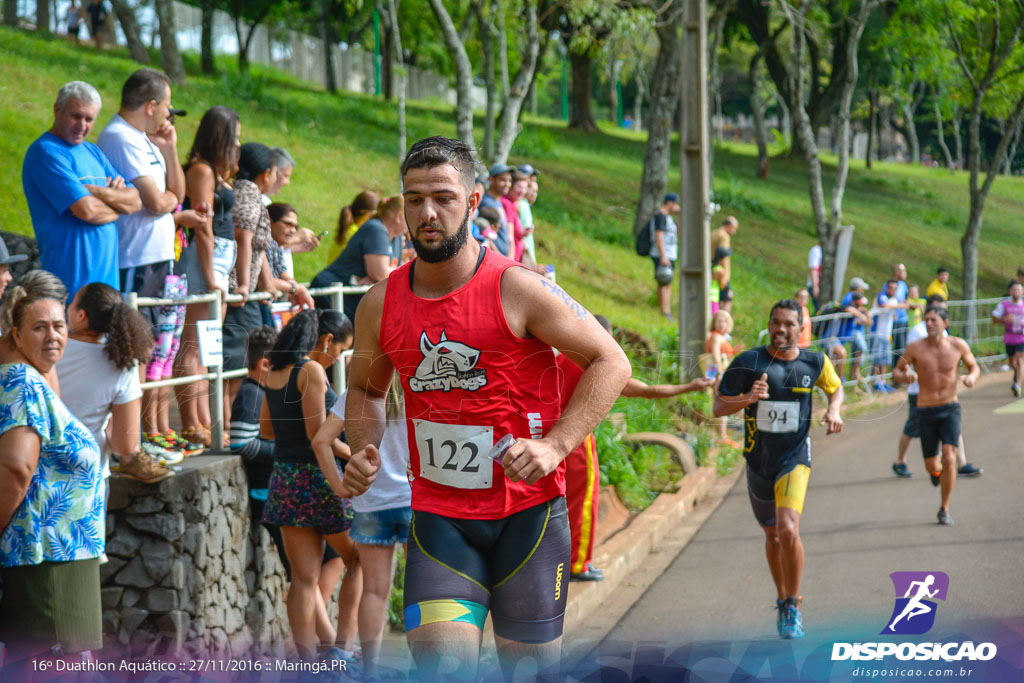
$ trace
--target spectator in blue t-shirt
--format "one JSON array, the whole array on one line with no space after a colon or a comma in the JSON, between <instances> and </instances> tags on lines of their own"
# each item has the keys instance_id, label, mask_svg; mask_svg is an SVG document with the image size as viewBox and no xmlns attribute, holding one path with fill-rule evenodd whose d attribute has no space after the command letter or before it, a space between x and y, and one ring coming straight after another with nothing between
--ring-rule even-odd
<instances>
[{"instance_id":1,"label":"spectator in blue t-shirt","mask_svg":"<svg viewBox=\"0 0 1024 683\"><path fill-rule=\"evenodd\" d=\"M505 211L501 199L511 189L511 175L512 167L505 164L493 164L489 170L489 183L488 190L483 195L480 202L480 208L488 206L496 209L500 217L500 226L495 228L497 235L493 241L495 249L503 255L511 258L514 254L512 230L508 223Z\"/></svg>"},{"instance_id":2,"label":"spectator in blue t-shirt","mask_svg":"<svg viewBox=\"0 0 1024 683\"><path fill-rule=\"evenodd\" d=\"M841 311L851 314L851 318L844 320L840 327L839 338L842 342L850 341L852 362L852 379L861 381L861 365L865 358L865 353L867 346L864 334L865 325L869 325L873 322L868 312L865 291L871 288L861 277L853 277L850 282L850 291L845 295L840 304Z\"/></svg>"},{"instance_id":3,"label":"spectator in blue t-shirt","mask_svg":"<svg viewBox=\"0 0 1024 683\"><path fill-rule=\"evenodd\" d=\"M61 87L54 105L54 122L51 128L30 145L23 163L22 176L23 186L40 252L41 267L59 277L69 292L74 293L87 283L102 282L119 290L118 236L115 221L119 216L138 212L142 205L138 191L125 181L98 147L85 140L92 128L101 106L100 96L94 87L81 81L73 81Z\"/></svg>"}]
</instances>

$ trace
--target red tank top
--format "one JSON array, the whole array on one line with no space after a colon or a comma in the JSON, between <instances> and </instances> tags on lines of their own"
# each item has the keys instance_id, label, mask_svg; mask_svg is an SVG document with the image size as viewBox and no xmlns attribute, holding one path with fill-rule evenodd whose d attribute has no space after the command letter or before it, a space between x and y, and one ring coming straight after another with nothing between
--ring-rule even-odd
<instances>
[{"instance_id":1,"label":"red tank top","mask_svg":"<svg viewBox=\"0 0 1024 683\"><path fill-rule=\"evenodd\" d=\"M533 485L510 481L487 455L492 445L508 433L519 438L542 438L560 416L557 370L553 350L539 340L518 338L510 329L501 304L500 282L503 271L520 264L488 250L475 274L465 286L439 299L424 299L412 293L409 272L415 260L390 273L380 328L380 344L399 374L405 394L413 509L464 519L498 519L565 494L564 464Z\"/></svg>"}]
</instances>

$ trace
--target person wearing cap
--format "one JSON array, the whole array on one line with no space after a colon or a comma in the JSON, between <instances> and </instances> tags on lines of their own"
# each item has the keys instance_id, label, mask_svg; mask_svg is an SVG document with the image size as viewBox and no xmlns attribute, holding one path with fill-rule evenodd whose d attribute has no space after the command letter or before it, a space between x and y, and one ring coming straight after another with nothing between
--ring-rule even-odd
<instances>
[{"instance_id":1,"label":"person wearing cap","mask_svg":"<svg viewBox=\"0 0 1024 683\"><path fill-rule=\"evenodd\" d=\"M186 113L171 106L171 84L166 74L151 68L141 68L130 75L123 85L120 108L100 133L97 144L118 171L138 189L142 208L117 218L119 278L118 288L124 295L133 292L140 297L167 298L179 296L185 290L180 276L174 274L176 224L195 229L205 224L206 214L192 210L179 210L186 192L185 175L177 155L177 134L172 118ZM184 326L184 311L177 307L146 307L138 308L150 327L156 342L151 356L143 371L145 380L156 381L170 377L176 352L174 340ZM147 389L142 395L142 426L145 434L160 434L160 425L169 425L169 406L170 388Z\"/></svg>"},{"instance_id":2,"label":"person wearing cap","mask_svg":"<svg viewBox=\"0 0 1024 683\"><path fill-rule=\"evenodd\" d=\"M866 291L871 288L861 277L853 277L850 282L849 290L840 303L841 311L851 314L851 318L844 320L840 327L839 334L839 339L844 342L849 341L852 360L852 379L861 381L861 365L867 350L867 345L864 333L865 325L872 325L872 318L868 313Z\"/></svg>"},{"instance_id":3,"label":"person wearing cap","mask_svg":"<svg viewBox=\"0 0 1024 683\"><path fill-rule=\"evenodd\" d=\"M654 215L653 222L654 231L650 255L653 261L656 274L659 267L671 267L674 273L675 262L677 258L677 227L672 215L680 213L680 206L678 194L674 193L669 193L665 195L663 204ZM657 283L657 293L662 315L671 320L671 280L666 284Z\"/></svg>"},{"instance_id":4,"label":"person wearing cap","mask_svg":"<svg viewBox=\"0 0 1024 683\"><path fill-rule=\"evenodd\" d=\"M23 162L22 183L40 253L41 267L59 277L69 292L73 293L88 283L97 281L119 287L117 229L115 222L121 215L134 213L142 207L139 193L117 170L99 147L86 141L102 105L100 95L92 85L81 81L73 81L61 87L53 108L54 120L52 127L29 146Z\"/></svg>"},{"instance_id":5,"label":"person wearing cap","mask_svg":"<svg viewBox=\"0 0 1024 683\"><path fill-rule=\"evenodd\" d=\"M518 167L518 171L528 177L528 184L525 196L518 201L517 205L524 232L523 244L525 253L536 267L537 263L534 233L535 226L532 211L532 206L537 197L539 172L531 165L527 163Z\"/></svg>"},{"instance_id":6,"label":"person wearing cap","mask_svg":"<svg viewBox=\"0 0 1024 683\"><path fill-rule=\"evenodd\" d=\"M480 207L490 206L496 209L501 217L501 223L494 241L494 245L501 254L510 258L514 257L514 241L501 199L509 190L511 186L511 175L512 167L505 164L493 164L489 170L488 190L483 196L480 202Z\"/></svg>"},{"instance_id":7,"label":"person wearing cap","mask_svg":"<svg viewBox=\"0 0 1024 683\"><path fill-rule=\"evenodd\" d=\"M10 253L4 241L0 236L0 298L2 298L7 286L12 282L13 277L10 271L10 265L14 263L22 262L28 259L28 256L24 254L10 254Z\"/></svg>"}]
</instances>

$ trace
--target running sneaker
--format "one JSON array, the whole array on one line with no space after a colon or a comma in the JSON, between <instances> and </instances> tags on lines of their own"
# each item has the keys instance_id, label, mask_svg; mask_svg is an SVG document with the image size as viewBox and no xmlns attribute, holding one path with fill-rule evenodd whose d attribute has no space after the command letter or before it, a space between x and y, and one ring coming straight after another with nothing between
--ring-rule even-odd
<instances>
[{"instance_id":1,"label":"running sneaker","mask_svg":"<svg viewBox=\"0 0 1024 683\"><path fill-rule=\"evenodd\" d=\"M173 476L174 472L166 467L158 464L150 455L143 451L138 451L133 456L131 460L127 462L122 460L118 469L118 474L123 477L128 477L147 484L153 484Z\"/></svg>"},{"instance_id":2,"label":"running sneaker","mask_svg":"<svg viewBox=\"0 0 1024 683\"><path fill-rule=\"evenodd\" d=\"M777 630L780 638L785 638L784 632L785 624L785 619L786 601L782 599L777 599L776 603L777 613Z\"/></svg>"},{"instance_id":3,"label":"running sneaker","mask_svg":"<svg viewBox=\"0 0 1024 683\"><path fill-rule=\"evenodd\" d=\"M937 514L938 524L941 525L953 525L954 521L947 510L943 508L940 508Z\"/></svg>"},{"instance_id":4,"label":"running sneaker","mask_svg":"<svg viewBox=\"0 0 1024 683\"><path fill-rule=\"evenodd\" d=\"M904 478L910 478L912 474L906 464L907 463L893 463L892 468L893 472L898 476Z\"/></svg>"},{"instance_id":5,"label":"running sneaker","mask_svg":"<svg viewBox=\"0 0 1024 683\"><path fill-rule=\"evenodd\" d=\"M201 454L204 449L203 444L191 441L180 436L173 430L169 430L165 433L152 435L147 438L152 438L157 445L162 445L162 442L167 444L165 448L182 451L186 457Z\"/></svg>"},{"instance_id":6,"label":"running sneaker","mask_svg":"<svg viewBox=\"0 0 1024 683\"><path fill-rule=\"evenodd\" d=\"M784 621L782 637L785 639L798 639L804 637L805 633L802 623L802 616L798 606L788 601L784 609Z\"/></svg>"},{"instance_id":7,"label":"running sneaker","mask_svg":"<svg viewBox=\"0 0 1024 683\"><path fill-rule=\"evenodd\" d=\"M938 487L941 481L941 473L935 473L929 472L930 479L933 486Z\"/></svg>"},{"instance_id":8,"label":"running sneaker","mask_svg":"<svg viewBox=\"0 0 1024 683\"><path fill-rule=\"evenodd\" d=\"M1022 394L1020 385L1014 381L1011 388L1014 396L1019 398Z\"/></svg>"},{"instance_id":9,"label":"running sneaker","mask_svg":"<svg viewBox=\"0 0 1024 683\"><path fill-rule=\"evenodd\" d=\"M966 477L975 477L979 476L983 473L983 469L975 466L970 463L965 463L958 471L958 475Z\"/></svg>"},{"instance_id":10,"label":"running sneaker","mask_svg":"<svg viewBox=\"0 0 1024 683\"><path fill-rule=\"evenodd\" d=\"M149 441L145 440L140 444L140 448L154 459L159 465L168 466L178 464L185 458L184 453L178 450L166 449Z\"/></svg>"}]
</instances>

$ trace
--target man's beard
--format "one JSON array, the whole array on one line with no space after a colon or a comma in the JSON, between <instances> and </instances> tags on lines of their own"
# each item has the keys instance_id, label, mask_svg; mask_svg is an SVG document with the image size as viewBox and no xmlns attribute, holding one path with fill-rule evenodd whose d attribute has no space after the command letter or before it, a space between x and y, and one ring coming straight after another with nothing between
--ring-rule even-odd
<instances>
[{"instance_id":1,"label":"man's beard","mask_svg":"<svg viewBox=\"0 0 1024 683\"><path fill-rule=\"evenodd\" d=\"M455 234L447 236L437 246L429 246L418 240L415 236L411 237L414 248L418 257L428 263L437 263L449 260L455 257L466 244L468 236L469 209L467 205L466 212L458 230ZM441 227L436 223L429 224L437 230Z\"/></svg>"}]
</instances>

